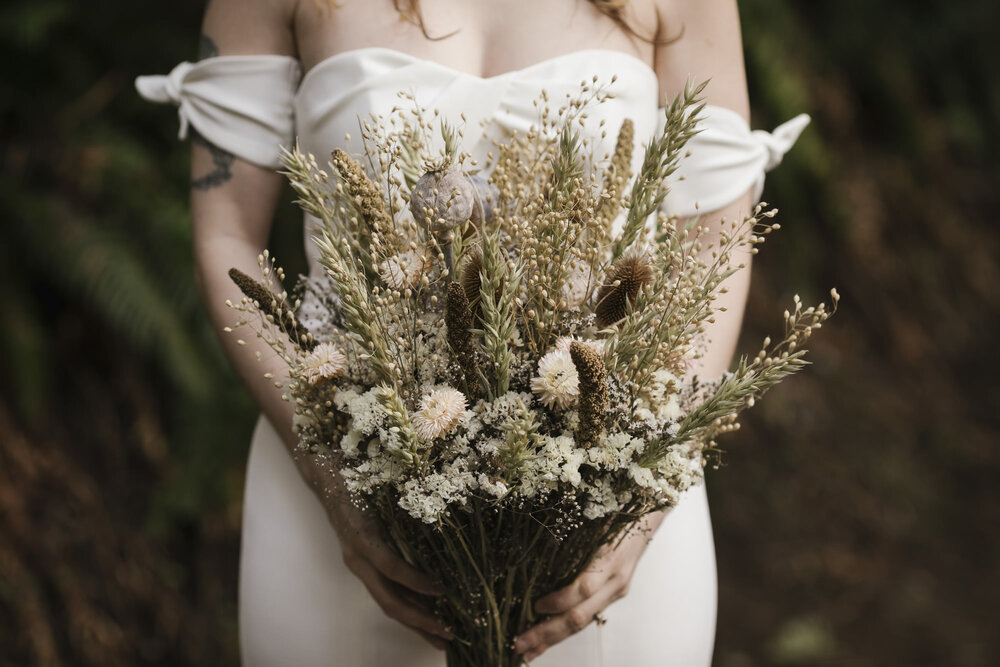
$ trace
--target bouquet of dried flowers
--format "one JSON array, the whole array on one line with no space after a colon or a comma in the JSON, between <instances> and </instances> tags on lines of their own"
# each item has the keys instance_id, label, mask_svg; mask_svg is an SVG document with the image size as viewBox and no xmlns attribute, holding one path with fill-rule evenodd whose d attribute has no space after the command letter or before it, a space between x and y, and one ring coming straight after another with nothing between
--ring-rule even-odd
<instances>
[{"instance_id":1,"label":"bouquet of dried flowers","mask_svg":"<svg viewBox=\"0 0 1000 667\"><path fill-rule=\"evenodd\" d=\"M779 343L766 339L760 352L720 378L690 378L689 367L704 347L703 336L738 249L754 248L779 227L763 204L744 219L729 223L711 248L699 236L699 221L680 224L658 212L686 142L696 130L702 87L689 87L667 108L664 129L648 141L638 175L631 174L634 131L628 119L620 126L615 153L600 161L574 128L589 104L600 104L609 92L595 81L554 113L547 104L531 132L496 141L489 169L476 170L459 147L461 134L445 121L436 127L421 108L362 123L368 169L338 149L324 168L296 148L283 155L286 171L305 211L321 221L315 241L324 273L291 298L282 287L283 272L266 252L259 257L262 280L231 270L245 297L236 307L291 368L284 390L297 409L295 424L302 448L334 460L355 502L372 509L402 557L439 579L445 590L436 610L455 637L448 649L448 665L504 667L523 664L511 639L536 622L532 601L573 581L602 546L619 540L645 514L674 505L685 490L701 481L705 457L719 434L737 428L737 414L783 378L803 367L803 345L833 311L796 302ZM307 329L296 314L305 299L314 323ZM433 132L440 132L445 150L428 155Z\"/></svg>"}]
</instances>

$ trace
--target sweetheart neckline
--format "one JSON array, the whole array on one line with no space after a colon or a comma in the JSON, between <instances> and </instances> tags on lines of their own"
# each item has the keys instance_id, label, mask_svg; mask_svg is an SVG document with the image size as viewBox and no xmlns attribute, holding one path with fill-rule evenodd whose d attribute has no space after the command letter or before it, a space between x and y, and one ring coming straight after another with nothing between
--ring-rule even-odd
<instances>
[{"instance_id":1,"label":"sweetheart neckline","mask_svg":"<svg viewBox=\"0 0 1000 667\"><path fill-rule=\"evenodd\" d=\"M584 55L597 55L620 57L639 67L654 78L658 77L653 67L635 55L620 50L595 48L573 51L544 59L521 68L486 77L463 71L435 60L424 58L402 51L386 47L375 46L353 49L337 53L320 60L305 73L299 83L299 94L317 72L342 60L360 57L366 54L379 53L390 55L408 60L414 64L429 65L457 76L461 76L482 82L491 82L521 75L542 67L551 66L555 63Z\"/></svg>"}]
</instances>

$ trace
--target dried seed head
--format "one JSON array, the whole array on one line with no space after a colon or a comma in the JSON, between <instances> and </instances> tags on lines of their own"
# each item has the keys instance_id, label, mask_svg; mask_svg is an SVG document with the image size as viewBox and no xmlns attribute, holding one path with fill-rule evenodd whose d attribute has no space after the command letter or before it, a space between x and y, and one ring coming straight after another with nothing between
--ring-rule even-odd
<instances>
[{"instance_id":1,"label":"dried seed head","mask_svg":"<svg viewBox=\"0 0 1000 667\"><path fill-rule=\"evenodd\" d=\"M453 380L458 384L465 387L467 396L474 397L479 393L477 363L470 330L475 326L475 319L464 290L459 283L453 282L448 285L446 293L446 321L448 341L455 364Z\"/></svg>"},{"instance_id":2,"label":"dried seed head","mask_svg":"<svg viewBox=\"0 0 1000 667\"><path fill-rule=\"evenodd\" d=\"M302 326L298 322L293 312L285 306L284 299L280 300L265 286L238 269L234 267L229 270L228 275L243 293L268 320L273 322L290 340L308 351L313 349L316 343L312 335Z\"/></svg>"},{"instance_id":3,"label":"dried seed head","mask_svg":"<svg viewBox=\"0 0 1000 667\"><path fill-rule=\"evenodd\" d=\"M476 250L470 254L461 271L461 284L468 302L473 310L477 308L480 298L480 292L481 282L480 275L482 268L482 254L480 250Z\"/></svg>"},{"instance_id":4,"label":"dried seed head","mask_svg":"<svg viewBox=\"0 0 1000 667\"><path fill-rule=\"evenodd\" d=\"M422 224L430 225L434 234L445 234L470 218L475 200L473 187L466 174L456 171L429 171L422 176L413 187L410 196L410 210L415 220Z\"/></svg>"},{"instance_id":5,"label":"dried seed head","mask_svg":"<svg viewBox=\"0 0 1000 667\"><path fill-rule=\"evenodd\" d=\"M481 229L484 222L490 222L493 217L495 206L499 199L499 190L496 185L489 182L482 176L478 174L467 175L467 177L473 189L473 199L474 203L470 219L474 228Z\"/></svg>"},{"instance_id":6,"label":"dried seed head","mask_svg":"<svg viewBox=\"0 0 1000 667\"><path fill-rule=\"evenodd\" d=\"M589 345L574 341L569 346L570 355L577 372L579 380L579 427L576 433L577 443L585 448L597 443L603 429L605 414L608 408L609 398L607 382L607 372L602 355Z\"/></svg>"},{"instance_id":7,"label":"dried seed head","mask_svg":"<svg viewBox=\"0 0 1000 667\"><path fill-rule=\"evenodd\" d=\"M644 253L632 252L623 257L613 266L606 279L606 284L602 286L598 293L598 300L595 310L597 325L603 328L611 326L625 317L629 305L634 305L636 297L640 289L651 281L653 273L648 259Z\"/></svg>"}]
</instances>

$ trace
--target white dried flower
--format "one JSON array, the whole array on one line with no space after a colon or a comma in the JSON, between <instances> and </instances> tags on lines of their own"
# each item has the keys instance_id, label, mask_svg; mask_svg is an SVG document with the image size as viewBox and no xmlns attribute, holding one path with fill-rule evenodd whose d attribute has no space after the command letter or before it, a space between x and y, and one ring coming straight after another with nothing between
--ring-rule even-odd
<instances>
[{"instance_id":1,"label":"white dried flower","mask_svg":"<svg viewBox=\"0 0 1000 667\"><path fill-rule=\"evenodd\" d=\"M678 420L681 416L681 411L678 399L678 395L681 385L680 380L668 370L661 369L654 372L645 393L656 417L660 419Z\"/></svg>"},{"instance_id":2,"label":"white dried flower","mask_svg":"<svg viewBox=\"0 0 1000 667\"><path fill-rule=\"evenodd\" d=\"M480 489L497 499L501 498L507 494L508 488L505 482L499 479L494 481L484 473L480 473L477 478L477 482Z\"/></svg>"},{"instance_id":3,"label":"white dried flower","mask_svg":"<svg viewBox=\"0 0 1000 667\"><path fill-rule=\"evenodd\" d=\"M422 440L429 441L447 434L456 426L463 415L466 407L466 397L459 391L450 387L445 387L431 391L421 399L420 408L410 419L415 432Z\"/></svg>"},{"instance_id":4,"label":"white dried flower","mask_svg":"<svg viewBox=\"0 0 1000 667\"><path fill-rule=\"evenodd\" d=\"M331 343L320 343L305 357L301 360L299 371L302 377L311 384L337 377L347 369L347 357L340 349Z\"/></svg>"},{"instance_id":5,"label":"white dried flower","mask_svg":"<svg viewBox=\"0 0 1000 667\"><path fill-rule=\"evenodd\" d=\"M579 381L578 374L568 350L557 350L549 352L540 359L538 367L538 375L531 379L531 387L545 406L565 409L571 406L579 396Z\"/></svg>"},{"instance_id":6,"label":"white dried flower","mask_svg":"<svg viewBox=\"0 0 1000 667\"><path fill-rule=\"evenodd\" d=\"M395 256L389 257L378 265L379 276L390 289L401 290L415 287L422 276L426 265L424 256L412 250L408 250Z\"/></svg>"}]
</instances>

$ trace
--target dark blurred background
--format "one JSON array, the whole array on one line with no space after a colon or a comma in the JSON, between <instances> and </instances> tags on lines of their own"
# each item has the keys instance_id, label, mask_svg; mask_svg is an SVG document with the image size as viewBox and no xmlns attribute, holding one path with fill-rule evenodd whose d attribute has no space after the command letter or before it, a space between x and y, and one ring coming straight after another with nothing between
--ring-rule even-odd
<instances>
[{"instance_id":1,"label":"dark blurred background","mask_svg":"<svg viewBox=\"0 0 1000 667\"><path fill-rule=\"evenodd\" d=\"M775 390L725 442L724 466L709 477L719 558L720 608L716 663L724 667L759 665L998 665L1000 501L993 488L998 474L1000 272L997 263L1000 202L1000 61L994 44L1000 13L993 0L842 0L838 1L741 0L755 126L768 128L804 110L815 120L767 186L766 198L780 206L783 227L758 257L741 350L752 353L796 292L816 302L835 284L843 296L841 312L814 338L811 369ZM214 341L193 285L187 195L187 146L177 142L175 111L141 101L131 83L137 74L160 73L195 55L202 5L129 1L9 0L0 7L0 591L0 665L236 665L236 585L243 466L255 411ZM301 220L286 195L271 244L292 275L300 269Z\"/></svg>"}]
</instances>

